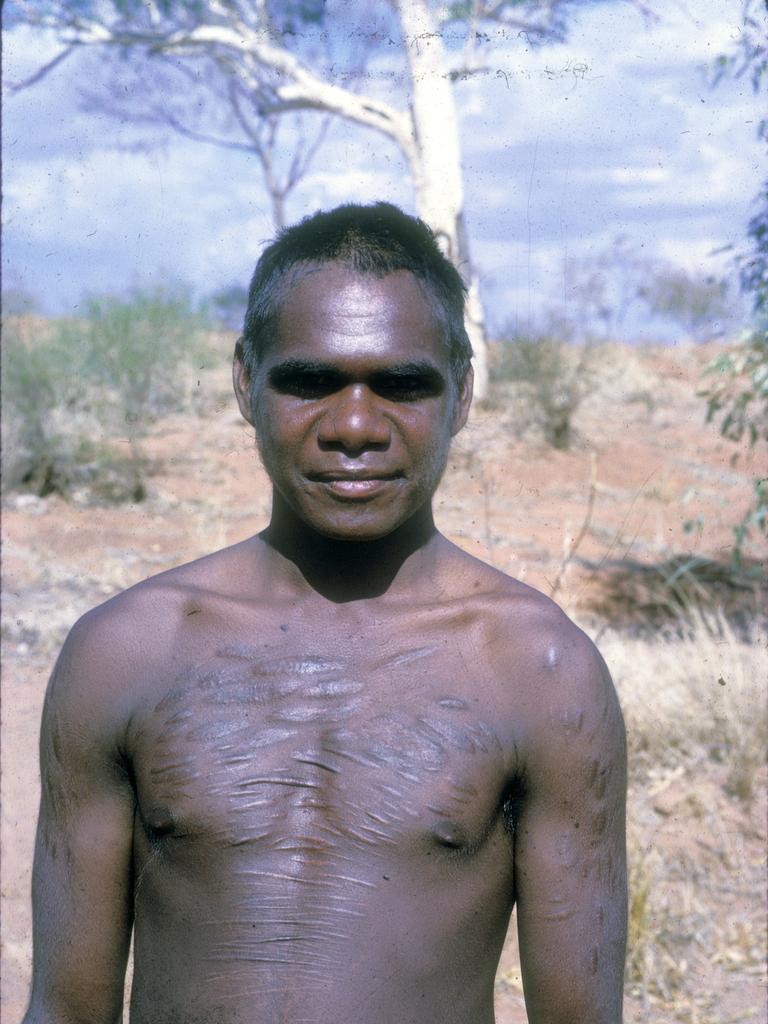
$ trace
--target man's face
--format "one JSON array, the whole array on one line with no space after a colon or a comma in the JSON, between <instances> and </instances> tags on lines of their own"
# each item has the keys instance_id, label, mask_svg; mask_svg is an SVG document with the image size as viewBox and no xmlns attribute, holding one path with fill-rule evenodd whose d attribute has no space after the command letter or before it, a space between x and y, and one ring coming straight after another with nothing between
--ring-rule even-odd
<instances>
[{"instance_id":1,"label":"man's face","mask_svg":"<svg viewBox=\"0 0 768 1024\"><path fill-rule=\"evenodd\" d=\"M404 270L381 278L362 275L332 262L300 279L284 296L275 337L259 364L251 402L247 375L238 362L235 367L235 384L241 411L254 426L263 462L277 491L300 519L325 536L353 540L372 540L384 537L429 503L445 467L451 437L465 424L471 398L471 372L459 393L451 378L448 356L432 311L418 281Z\"/></svg>"}]
</instances>

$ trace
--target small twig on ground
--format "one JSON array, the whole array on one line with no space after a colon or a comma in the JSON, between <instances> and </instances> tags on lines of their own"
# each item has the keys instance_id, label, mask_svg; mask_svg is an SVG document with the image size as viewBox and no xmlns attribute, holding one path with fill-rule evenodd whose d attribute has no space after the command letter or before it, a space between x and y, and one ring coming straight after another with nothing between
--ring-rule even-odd
<instances>
[{"instance_id":1,"label":"small twig on ground","mask_svg":"<svg viewBox=\"0 0 768 1024\"><path fill-rule=\"evenodd\" d=\"M484 463L480 462L480 478L483 496L484 518L485 535L488 559L490 563L494 568L499 568L496 564L494 552L495 546L491 523L491 500L494 490L494 482L488 479L486 475Z\"/></svg>"},{"instance_id":2,"label":"small twig on ground","mask_svg":"<svg viewBox=\"0 0 768 1024\"><path fill-rule=\"evenodd\" d=\"M555 579L551 587L549 597L553 598L557 594L569 565L587 533L591 524L597 488L597 462L595 452L590 452L590 484L585 517L580 530L562 561Z\"/></svg>"},{"instance_id":3,"label":"small twig on ground","mask_svg":"<svg viewBox=\"0 0 768 1024\"><path fill-rule=\"evenodd\" d=\"M580 588L579 593L592 583L609 558L620 539L623 530L631 515L635 505L638 499L651 479L658 472L654 468L645 480L635 494L623 519L610 544L598 563L587 578L582 584ZM576 553L574 551L571 556Z\"/></svg>"}]
</instances>

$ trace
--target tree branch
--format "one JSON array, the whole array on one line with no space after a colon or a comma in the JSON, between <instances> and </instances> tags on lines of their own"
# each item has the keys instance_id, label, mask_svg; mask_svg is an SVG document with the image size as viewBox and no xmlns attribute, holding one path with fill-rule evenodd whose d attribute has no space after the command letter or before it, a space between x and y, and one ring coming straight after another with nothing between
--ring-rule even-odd
<instances>
[{"instance_id":1,"label":"tree branch","mask_svg":"<svg viewBox=\"0 0 768 1024\"><path fill-rule=\"evenodd\" d=\"M314 138L306 147L299 150L295 153L289 172L288 179L289 188L292 189L306 173L313 159L324 140L331 122L331 115L329 114L323 120Z\"/></svg>"},{"instance_id":2,"label":"tree branch","mask_svg":"<svg viewBox=\"0 0 768 1024\"><path fill-rule=\"evenodd\" d=\"M49 16L36 19L38 25L56 30L64 39L69 50L76 46L141 47L150 55L183 54L204 49L226 64L255 95L266 100L263 113L271 114L300 109L324 110L376 130L395 141L407 154L413 147L412 132L408 113L377 99L358 94L328 81L313 71L294 55L272 42L268 29L255 29L236 18L235 11L215 2L209 4L209 9L229 18L230 24L206 24L167 32L138 30L102 24L73 17L61 19ZM267 87L258 70L274 73L283 83Z\"/></svg>"},{"instance_id":3,"label":"tree branch","mask_svg":"<svg viewBox=\"0 0 768 1024\"><path fill-rule=\"evenodd\" d=\"M355 93L331 83L317 75L293 55L265 40L264 33L257 33L242 25L243 31L220 25L202 25L189 32L169 37L156 48L166 51L201 46L214 46L245 55L261 67L287 79L287 84L275 86L273 92L275 99L265 113L279 113L287 110L306 109L326 110L375 129L405 146L411 134L407 114L384 102ZM263 82L253 79L249 83L254 90L263 91Z\"/></svg>"},{"instance_id":4,"label":"tree branch","mask_svg":"<svg viewBox=\"0 0 768 1024\"><path fill-rule=\"evenodd\" d=\"M209 144L224 148L253 153L256 148L255 144L250 142L239 142L222 138L192 129L183 124L172 113L165 112L157 117L158 123L165 123L177 133L192 140Z\"/></svg>"},{"instance_id":5,"label":"tree branch","mask_svg":"<svg viewBox=\"0 0 768 1024\"><path fill-rule=\"evenodd\" d=\"M9 83L9 88L12 93L17 93L37 83L47 76L51 71L71 55L77 49L77 44L72 43L61 51L51 60L38 69L32 76L22 81Z\"/></svg>"},{"instance_id":6,"label":"tree branch","mask_svg":"<svg viewBox=\"0 0 768 1024\"><path fill-rule=\"evenodd\" d=\"M566 34L568 9L579 6L580 0L537 0L528 4L512 3L507 0L474 0L470 17L459 16L447 5L442 5L441 13L436 16L442 25L463 22L468 22L468 31L476 33L478 24L490 23L506 28L516 29L537 44L564 39ZM637 9L647 23L660 20L653 0L626 0L629 4Z\"/></svg>"},{"instance_id":7,"label":"tree branch","mask_svg":"<svg viewBox=\"0 0 768 1024\"><path fill-rule=\"evenodd\" d=\"M255 148L261 145L261 141L259 128L254 129L242 109L235 82L229 82L227 91L230 107L234 115L236 120L245 136L252 141ZM265 123L265 119L260 119L260 127Z\"/></svg>"}]
</instances>

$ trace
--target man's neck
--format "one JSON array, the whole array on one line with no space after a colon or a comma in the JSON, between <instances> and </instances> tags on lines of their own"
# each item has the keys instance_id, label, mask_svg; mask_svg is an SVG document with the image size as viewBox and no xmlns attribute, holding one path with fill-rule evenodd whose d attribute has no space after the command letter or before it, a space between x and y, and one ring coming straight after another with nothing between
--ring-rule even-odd
<instances>
[{"instance_id":1,"label":"man's neck","mask_svg":"<svg viewBox=\"0 0 768 1024\"><path fill-rule=\"evenodd\" d=\"M319 534L289 512L275 508L269 525L259 536L274 551L293 564L299 575L297 582L329 600L338 603L374 598L403 589L411 593L421 588L429 577L429 566L436 549L443 540L434 523L430 507L421 510L389 535L373 541L353 541L336 539Z\"/></svg>"}]
</instances>

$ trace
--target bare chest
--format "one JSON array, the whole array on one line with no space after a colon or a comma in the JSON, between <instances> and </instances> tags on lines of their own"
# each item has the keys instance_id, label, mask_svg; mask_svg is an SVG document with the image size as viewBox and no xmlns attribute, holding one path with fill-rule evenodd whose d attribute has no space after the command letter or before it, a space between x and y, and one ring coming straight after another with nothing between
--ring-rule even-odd
<instances>
[{"instance_id":1,"label":"bare chest","mask_svg":"<svg viewBox=\"0 0 768 1024\"><path fill-rule=\"evenodd\" d=\"M137 719L132 748L139 815L147 843L168 842L182 850L200 846L280 858L288 865L330 857L411 856L435 846L468 853L478 849L496 825L505 791L505 750L473 680L464 676L455 662L433 651L416 649L394 657L299 654L289 649L264 651L238 644L224 651L154 695Z\"/></svg>"}]
</instances>

